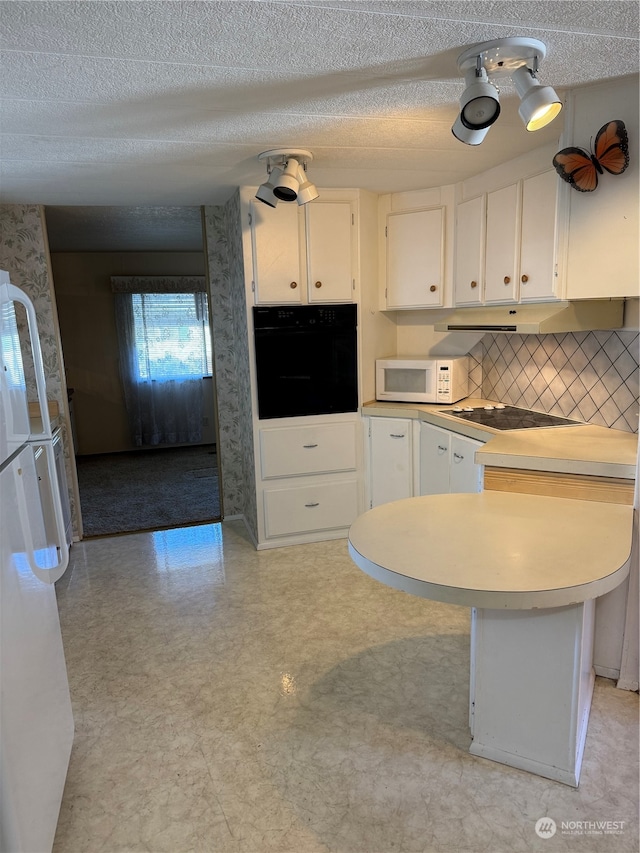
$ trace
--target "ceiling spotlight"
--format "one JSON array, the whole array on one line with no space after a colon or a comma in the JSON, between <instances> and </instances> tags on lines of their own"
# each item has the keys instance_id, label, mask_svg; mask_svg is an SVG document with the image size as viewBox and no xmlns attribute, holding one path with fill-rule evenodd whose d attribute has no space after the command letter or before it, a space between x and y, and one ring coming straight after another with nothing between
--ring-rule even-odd
<instances>
[{"instance_id":1,"label":"ceiling spotlight","mask_svg":"<svg viewBox=\"0 0 640 853\"><path fill-rule=\"evenodd\" d=\"M467 50L458 57L458 68L465 76L465 89L460 101L461 111L453 126L452 131L456 138L469 145L481 144L489 128L498 118L500 111L498 91L492 79L511 77L521 101L519 112L527 130L532 131L542 128L556 117L563 107L553 88L541 85L537 79L538 63L546 54L546 46L540 40L524 38L507 38L479 44Z\"/></svg>"},{"instance_id":2,"label":"ceiling spotlight","mask_svg":"<svg viewBox=\"0 0 640 853\"><path fill-rule=\"evenodd\" d=\"M289 149L274 149L260 154L258 159L267 161L268 180L259 187L255 198L273 207L277 205L278 201L291 202L296 201L300 206L316 198L319 194L315 185L310 182L306 175L307 161L313 159L311 152L305 150Z\"/></svg>"},{"instance_id":3,"label":"ceiling spotlight","mask_svg":"<svg viewBox=\"0 0 640 853\"><path fill-rule=\"evenodd\" d=\"M277 207L278 199L274 194L274 189L278 180L282 174L281 170L277 168L273 168L269 176L267 181L260 185L256 193L256 199L257 199L272 207Z\"/></svg>"},{"instance_id":4,"label":"ceiling spotlight","mask_svg":"<svg viewBox=\"0 0 640 853\"><path fill-rule=\"evenodd\" d=\"M489 127L496 121L500 112L499 95L495 86L488 82L486 70L481 66L476 69L469 69L465 76L466 87L460 101L461 106L460 119L463 125L470 130L481 130Z\"/></svg>"},{"instance_id":5,"label":"ceiling spotlight","mask_svg":"<svg viewBox=\"0 0 640 853\"><path fill-rule=\"evenodd\" d=\"M562 108L562 103L552 87L548 86L541 86L532 69L524 65L512 73L512 79L521 100L518 112L525 125L527 131L535 131L547 125L558 115Z\"/></svg>"}]
</instances>

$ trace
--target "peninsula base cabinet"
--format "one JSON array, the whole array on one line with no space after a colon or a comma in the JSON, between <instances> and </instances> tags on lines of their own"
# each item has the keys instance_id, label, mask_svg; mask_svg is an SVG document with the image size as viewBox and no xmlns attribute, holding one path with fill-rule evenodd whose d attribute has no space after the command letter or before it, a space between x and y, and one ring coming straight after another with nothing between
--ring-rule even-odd
<instances>
[{"instance_id":1,"label":"peninsula base cabinet","mask_svg":"<svg viewBox=\"0 0 640 853\"><path fill-rule=\"evenodd\" d=\"M359 424L356 418L335 419L336 415L316 418L285 419L258 428L258 471L259 549L344 537L352 523L362 510L359 441Z\"/></svg>"},{"instance_id":2,"label":"peninsula base cabinet","mask_svg":"<svg viewBox=\"0 0 640 853\"><path fill-rule=\"evenodd\" d=\"M440 428L424 422L420 422L419 449L419 495L455 493L474 493L482 491L482 466L475 463L474 456L477 449L483 446L482 442Z\"/></svg>"},{"instance_id":3,"label":"peninsula base cabinet","mask_svg":"<svg viewBox=\"0 0 640 853\"><path fill-rule=\"evenodd\" d=\"M540 610L472 609L470 701L471 753L572 786L578 786L594 682L592 659L595 601L589 600L579 604Z\"/></svg>"}]
</instances>

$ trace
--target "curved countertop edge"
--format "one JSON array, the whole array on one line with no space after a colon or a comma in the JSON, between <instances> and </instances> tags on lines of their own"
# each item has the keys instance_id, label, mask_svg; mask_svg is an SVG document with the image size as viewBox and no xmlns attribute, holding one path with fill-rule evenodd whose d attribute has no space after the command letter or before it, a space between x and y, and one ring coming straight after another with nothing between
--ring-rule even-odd
<instances>
[{"instance_id":1,"label":"curved countertop edge","mask_svg":"<svg viewBox=\"0 0 640 853\"><path fill-rule=\"evenodd\" d=\"M349 539L348 548L352 560L361 570L374 579L400 591L439 602L469 607L502 610L533 610L554 608L579 604L603 595L619 586L629 574L631 553L626 561L619 569L600 579L575 586L548 590L538 590L511 592L495 590L481 590L449 586L430 582L407 576L381 566L359 553Z\"/></svg>"},{"instance_id":2,"label":"curved countertop edge","mask_svg":"<svg viewBox=\"0 0 640 853\"><path fill-rule=\"evenodd\" d=\"M572 605L602 596L623 582L630 570L636 512L631 506L546 496L487 491L476 493L445 494L408 498L379 505L356 518L348 533L348 549L353 562L369 576L399 590L441 602L481 608L522 610L545 609Z\"/></svg>"}]
</instances>

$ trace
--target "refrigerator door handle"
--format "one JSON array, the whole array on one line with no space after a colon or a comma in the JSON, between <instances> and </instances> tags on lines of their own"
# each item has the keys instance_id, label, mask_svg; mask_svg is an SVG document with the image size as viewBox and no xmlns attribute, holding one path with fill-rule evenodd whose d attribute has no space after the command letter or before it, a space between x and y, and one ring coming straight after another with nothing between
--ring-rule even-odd
<instances>
[{"instance_id":1,"label":"refrigerator door handle","mask_svg":"<svg viewBox=\"0 0 640 853\"><path fill-rule=\"evenodd\" d=\"M16 487L18 510L25 544L27 548L26 556L31 570L35 577L48 584L54 584L66 571L69 561L69 550L66 540L61 501L59 491L56 487L57 482L53 447L51 442L42 444L46 456L56 527L56 550L59 556L58 563L50 568L45 568L37 564L25 491L24 479L21 469L16 469Z\"/></svg>"},{"instance_id":2,"label":"refrigerator door handle","mask_svg":"<svg viewBox=\"0 0 640 853\"><path fill-rule=\"evenodd\" d=\"M52 435L46 389L46 383L36 313L32 302L19 288L9 283L2 283L0 287L0 302L13 301L22 304L26 311L29 334L33 358L37 393L42 422L42 433L31 434L31 439L36 438L50 439Z\"/></svg>"}]
</instances>

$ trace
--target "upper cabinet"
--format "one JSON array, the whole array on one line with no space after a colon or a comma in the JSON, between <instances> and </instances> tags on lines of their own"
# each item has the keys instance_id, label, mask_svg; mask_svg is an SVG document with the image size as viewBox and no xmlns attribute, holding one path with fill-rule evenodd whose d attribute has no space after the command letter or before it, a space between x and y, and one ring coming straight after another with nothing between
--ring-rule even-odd
<instances>
[{"instance_id":1,"label":"upper cabinet","mask_svg":"<svg viewBox=\"0 0 640 853\"><path fill-rule=\"evenodd\" d=\"M451 277L453 242L454 187L440 187L429 190L381 195L379 203L379 305L381 310L394 310L448 307L451 303Z\"/></svg>"},{"instance_id":2,"label":"upper cabinet","mask_svg":"<svg viewBox=\"0 0 640 853\"><path fill-rule=\"evenodd\" d=\"M534 301L546 301L559 297L557 285L557 177L555 171L548 170L485 192L458 205L456 216L454 292L456 304L463 306Z\"/></svg>"},{"instance_id":3,"label":"upper cabinet","mask_svg":"<svg viewBox=\"0 0 640 853\"><path fill-rule=\"evenodd\" d=\"M428 209L388 213L386 232L387 247L386 307L390 309L401 308L438 307L443 304L443 285L444 217L442 207Z\"/></svg>"},{"instance_id":4,"label":"upper cabinet","mask_svg":"<svg viewBox=\"0 0 640 853\"><path fill-rule=\"evenodd\" d=\"M354 256L352 245L355 220L355 213L352 203L348 201L333 201L325 202L320 199L305 206L308 271L308 302L348 302L353 300L353 293L355 285Z\"/></svg>"},{"instance_id":5,"label":"upper cabinet","mask_svg":"<svg viewBox=\"0 0 640 853\"><path fill-rule=\"evenodd\" d=\"M251 239L253 258L253 283L256 303L268 304L299 303L303 301L303 291L306 285L304 271L303 240L303 224L302 213L298 205L280 204L274 209L260 202L251 199L250 208Z\"/></svg>"},{"instance_id":6,"label":"upper cabinet","mask_svg":"<svg viewBox=\"0 0 640 853\"><path fill-rule=\"evenodd\" d=\"M321 198L306 205L280 204L274 209L252 199L250 203L250 221L253 268L253 288L255 304L293 304L350 302L355 300L356 270L356 202L350 199L338 200Z\"/></svg>"},{"instance_id":7,"label":"upper cabinet","mask_svg":"<svg viewBox=\"0 0 640 853\"><path fill-rule=\"evenodd\" d=\"M626 171L616 176L606 172L598 177L598 186L594 192L578 192L559 179L563 228L563 248L565 295L567 299L582 299L603 297L639 297L639 182L640 170L638 162L639 116L639 97L638 74L606 83L576 89L569 93L566 106L565 131L560 146L576 146L587 149L603 125L615 119L623 120L628 134L630 161Z\"/></svg>"}]
</instances>

